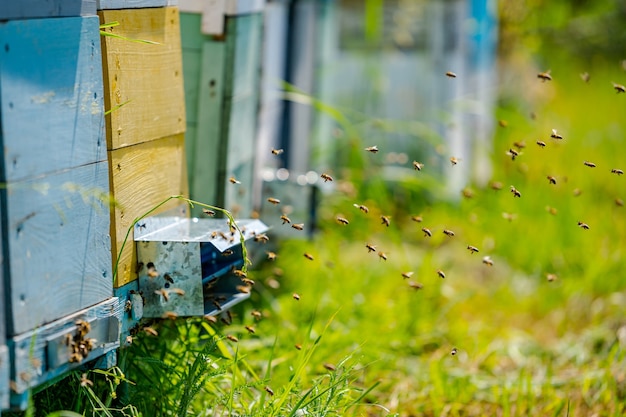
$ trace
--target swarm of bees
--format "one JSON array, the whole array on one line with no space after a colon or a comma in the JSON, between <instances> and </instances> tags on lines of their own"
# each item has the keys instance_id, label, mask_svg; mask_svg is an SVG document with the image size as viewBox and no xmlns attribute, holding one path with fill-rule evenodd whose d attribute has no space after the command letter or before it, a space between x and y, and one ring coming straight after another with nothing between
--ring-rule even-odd
<instances>
[{"instance_id":1,"label":"swarm of bees","mask_svg":"<svg viewBox=\"0 0 626 417\"><path fill-rule=\"evenodd\" d=\"M90 323L84 320L77 320L75 323L76 328L74 334L69 333L65 335L65 343L69 349L69 363L79 363L83 361L95 347L96 339L86 337L91 330L91 326Z\"/></svg>"}]
</instances>

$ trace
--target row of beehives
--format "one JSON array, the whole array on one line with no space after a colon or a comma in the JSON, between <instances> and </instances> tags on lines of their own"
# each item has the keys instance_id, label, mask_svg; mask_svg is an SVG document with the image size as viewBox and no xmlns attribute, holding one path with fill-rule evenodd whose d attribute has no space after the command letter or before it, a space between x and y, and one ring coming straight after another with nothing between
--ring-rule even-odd
<instances>
[{"instance_id":1,"label":"row of beehives","mask_svg":"<svg viewBox=\"0 0 626 417\"><path fill-rule=\"evenodd\" d=\"M257 112L263 1L186 1L182 47L179 9L176 0L30 0L0 4L0 105L2 153L0 207L3 264L0 297L0 409L26 406L27 390L97 358L104 367L116 363L116 349L142 317L160 317L165 310L183 315L202 314L227 307L245 298L226 280L216 281L242 263L237 234L217 243L209 232L231 232L223 220L191 221L178 199L171 200L153 213L174 212L176 217L143 220L135 226L135 239L142 239L138 253L131 232L130 242L121 247L134 220L173 195L188 196L187 161L189 165L191 196L211 204L224 204L226 172L252 184L254 135ZM248 214L251 209L250 191L241 186L236 196ZM266 228L259 221L247 223L247 239ZM183 84L183 54L185 58L185 77L193 81ZM168 295L160 297L152 286ZM227 294L217 302L217 292Z\"/></svg>"}]
</instances>

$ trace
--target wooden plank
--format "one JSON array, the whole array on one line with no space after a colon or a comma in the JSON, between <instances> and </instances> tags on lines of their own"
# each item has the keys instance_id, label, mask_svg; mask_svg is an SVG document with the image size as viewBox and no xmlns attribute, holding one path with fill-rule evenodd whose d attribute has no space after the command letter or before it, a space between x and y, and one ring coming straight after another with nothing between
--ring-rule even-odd
<instances>
[{"instance_id":1,"label":"wooden plank","mask_svg":"<svg viewBox=\"0 0 626 417\"><path fill-rule=\"evenodd\" d=\"M160 7L175 6L178 4L178 0L97 0L97 10L120 9L143 8L153 8Z\"/></svg>"},{"instance_id":2,"label":"wooden plank","mask_svg":"<svg viewBox=\"0 0 626 417\"><path fill-rule=\"evenodd\" d=\"M30 19L35 18L64 17L96 15L96 0L21 0L19 1L5 1L0 3L0 20Z\"/></svg>"},{"instance_id":3,"label":"wooden plank","mask_svg":"<svg viewBox=\"0 0 626 417\"><path fill-rule=\"evenodd\" d=\"M174 7L157 8L116 10L104 10L99 12L101 23L118 21L120 25L106 30L111 33L132 39L139 39L158 42L158 45L136 42L106 36L102 37L104 70L105 108L110 109L125 104L112 112L106 117L107 137L107 147L111 150L181 133L185 131L185 111L179 19L178 9Z\"/></svg>"},{"instance_id":4,"label":"wooden plank","mask_svg":"<svg viewBox=\"0 0 626 417\"><path fill-rule=\"evenodd\" d=\"M10 313L7 318L7 331L9 336L19 334L99 302L111 296L112 292L111 256L109 234L108 165L105 161L53 173L47 176L7 184L7 188L0 192L5 222L3 230L5 273L10 274L5 296Z\"/></svg>"},{"instance_id":5,"label":"wooden plank","mask_svg":"<svg viewBox=\"0 0 626 417\"><path fill-rule=\"evenodd\" d=\"M0 410L8 409L9 405L9 400L10 388L9 384L10 376L10 370L9 355L7 346L3 344L4 345L0 345Z\"/></svg>"},{"instance_id":6,"label":"wooden plank","mask_svg":"<svg viewBox=\"0 0 626 417\"><path fill-rule=\"evenodd\" d=\"M260 82L260 67L262 28L263 18L262 14L251 14L227 19L227 35L224 92L223 130L221 134L221 155L226 155L226 161L219 161L218 177L223 187L224 206L229 209L235 209L241 217L249 216L252 210L252 194L256 128L258 116L258 106ZM227 182L230 176L234 176L243 183L236 187Z\"/></svg>"},{"instance_id":7,"label":"wooden plank","mask_svg":"<svg viewBox=\"0 0 626 417\"><path fill-rule=\"evenodd\" d=\"M204 34L209 34L216 35L223 34L224 30L224 19L226 3L226 0L180 0L179 7L182 13L183 12L197 13L201 19L200 32Z\"/></svg>"},{"instance_id":8,"label":"wooden plank","mask_svg":"<svg viewBox=\"0 0 626 417\"><path fill-rule=\"evenodd\" d=\"M120 317L124 312L124 308L117 297L110 298L86 309L74 313L41 327L16 336L10 340L10 353L12 364L11 378L15 383L14 387L17 395L26 392L30 387L34 387L79 367L83 364L119 347L120 340ZM90 339L95 339L93 348L87 357L80 362L69 362L71 348L65 344L65 338L67 334L76 335L77 331L76 321L81 320L90 323L90 329L83 338ZM14 406L24 406L19 402ZM15 400L20 401L20 397L16 396Z\"/></svg>"},{"instance_id":9,"label":"wooden plank","mask_svg":"<svg viewBox=\"0 0 626 417\"><path fill-rule=\"evenodd\" d=\"M135 218L142 215L172 195L188 195L184 142L184 134L173 136L118 149L108 152L111 170L111 190L117 205L111 213L111 239L114 265L119 255L118 275L114 286L118 287L136 279L136 254L132 231L126 244L120 253L125 236ZM180 205L182 201L175 199L161 207L154 214L168 210Z\"/></svg>"},{"instance_id":10,"label":"wooden plank","mask_svg":"<svg viewBox=\"0 0 626 417\"><path fill-rule=\"evenodd\" d=\"M3 147L4 181L14 181L107 159L104 144L103 91L100 49L99 21L96 16L67 18L12 21L0 25L0 104L1 124L0 137Z\"/></svg>"},{"instance_id":11,"label":"wooden plank","mask_svg":"<svg viewBox=\"0 0 626 417\"><path fill-rule=\"evenodd\" d=\"M221 130L222 132L223 89L225 50L225 43L208 41L203 45L201 66L202 70L200 75L197 120L197 132L191 156L193 167L190 183L190 188L193 198L209 204L223 205L223 200L218 197L218 168L221 163L225 163L224 151L220 151Z\"/></svg>"}]
</instances>

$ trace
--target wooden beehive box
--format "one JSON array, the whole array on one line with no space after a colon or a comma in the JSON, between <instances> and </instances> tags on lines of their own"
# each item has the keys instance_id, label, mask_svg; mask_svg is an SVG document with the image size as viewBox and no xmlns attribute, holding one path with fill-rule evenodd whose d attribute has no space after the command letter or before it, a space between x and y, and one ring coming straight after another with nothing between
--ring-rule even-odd
<instances>
[{"instance_id":1,"label":"wooden beehive box","mask_svg":"<svg viewBox=\"0 0 626 417\"><path fill-rule=\"evenodd\" d=\"M263 15L259 12L226 16L223 35L214 36L201 33L203 16L199 13L181 13L181 23L188 131L187 139L188 143L187 153L190 176L190 192L194 199L210 202L227 208L246 218L252 212L253 200L252 192L259 91L261 47ZM233 177L242 184L231 184L229 178Z\"/></svg>"},{"instance_id":2,"label":"wooden beehive box","mask_svg":"<svg viewBox=\"0 0 626 417\"><path fill-rule=\"evenodd\" d=\"M0 411L9 407L9 389L10 367L8 349L6 345L5 313L4 308L0 308ZM2 272L0 272L0 300L4 300L4 287L2 278ZM2 244L0 239L0 241L0 251Z\"/></svg>"},{"instance_id":3,"label":"wooden beehive box","mask_svg":"<svg viewBox=\"0 0 626 417\"><path fill-rule=\"evenodd\" d=\"M108 170L104 137L103 96L98 17L92 16L10 21L0 25L0 133L2 166L0 180L7 185L0 190L0 210L2 214L3 268L6 333L10 338L110 298L112 294L112 280L109 232Z\"/></svg>"},{"instance_id":4,"label":"wooden beehive box","mask_svg":"<svg viewBox=\"0 0 626 417\"><path fill-rule=\"evenodd\" d=\"M0 2L0 20L28 19L37 18L62 17L87 16L96 14L96 0L22 0L18 1L8 1Z\"/></svg>"},{"instance_id":5,"label":"wooden beehive box","mask_svg":"<svg viewBox=\"0 0 626 417\"><path fill-rule=\"evenodd\" d=\"M104 72L105 106L113 111L106 117L106 133L111 175L111 189L116 205L111 214L111 231L113 262L117 267L116 288L136 280L136 255L133 242L132 230L126 245L122 248L124 240L135 219L158 205L172 195L187 195L187 184L184 143L185 119L185 109L178 9L174 7L152 7L98 11L101 23L119 22L118 26L107 28L109 32L118 37L104 36L102 42ZM173 208L182 202L176 200L159 207L153 214ZM138 6L145 2L116 2ZM99 7L106 5L102 0ZM153 43L141 42L137 40L149 41Z\"/></svg>"}]
</instances>

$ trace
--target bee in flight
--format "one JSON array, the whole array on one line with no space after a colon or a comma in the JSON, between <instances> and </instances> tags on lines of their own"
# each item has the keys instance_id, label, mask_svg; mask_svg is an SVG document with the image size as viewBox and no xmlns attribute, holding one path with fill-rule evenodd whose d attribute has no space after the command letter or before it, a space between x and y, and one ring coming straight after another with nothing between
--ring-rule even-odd
<instances>
[{"instance_id":1,"label":"bee in flight","mask_svg":"<svg viewBox=\"0 0 626 417\"><path fill-rule=\"evenodd\" d=\"M619 175L623 175L623 170L619 169L613 169L612 168L611 173L613 173L619 176Z\"/></svg>"},{"instance_id":2,"label":"bee in flight","mask_svg":"<svg viewBox=\"0 0 626 417\"><path fill-rule=\"evenodd\" d=\"M445 75L450 78L455 78L457 77L456 73L449 71L445 73Z\"/></svg>"},{"instance_id":3,"label":"bee in flight","mask_svg":"<svg viewBox=\"0 0 626 417\"><path fill-rule=\"evenodd\" d=\"M353 206L357 208L364 213L367 214L369 213L369 208L366 206L365 205L353 204Z\"/></svg>"},{"instance_id":4,"label":"bee in flight","mask_svg":"<svg viewBox=\"0 0 626 417\"><path fill-rule=\"evenodd\" d=\"M291 227L297 230L302 231L304 227L304 224L302 223L300 224L292 224Z\"/></svg>"},{"instance_id":5,"label":"bee in flight","mask_svg":"<svg viewBox=\"0 0 626 417\"><path fill-rule=\"evenodd\" d=\"M266 201L270 202L270 203L275 205L280 204L280 200L272 197L266 199L268 200Z\"/></svg>"},{"instance_id":6,"label":"bee in flight","mask_svg":"<svg viewBox=\"0 0 626 417\"><path fill-rule=\"evenodd\" d=\"M582 228L583 229L588 230L590 229L589 225L586 224L586 223L579 221L578 222L578 226Z\"/></svg>"},{"instance_id":7,"label":"bee in flight","mask_svg":"<svg viewBox=\"0 0 626 417\"><path fill-rule=\"evenodd\" d=\"M424 227L424 228L421 229L424 234L425 237L432 237L432 233L429 229Z\"/></svg>"},{"instance_id":8,"label":"bee in flight","mask_svg":"<svg viewBox=\"0 0 626 417\"><path fill-rule=\"evenodd\" d=\"M493 266L494 264L490 257L488 256L484 256L482 260L482 263L488 266Z\"/></svg>"},{"instance_id":9,"label":"bee in flight","mask_svg":"<svg viewBox=\"0 0 626 417\"><path fill-rule=\"evenodd\" d=\"M235 177L231 176L229 179L229 182L233 184L241 184L241 181L237 180Z\"/></svg>"},{"instance_id":10,"label":"bee in flight","mask_svg":"<svg viewBox=\"0 0 626 417\"><path fill-rule=\"evenodd\" d=\"M455 233L453 231L444 229L443 232L446 235L450 237L456 236L455 235Z\"/></svg>"},{"instance_id":11,"label":"bee in flight","mask_svg":"<svg viewBox=\"0 0 626 417\"><path fill-rule=\"evenodd\" d=\"M383 224L388 227L390 226L390 218L391 217L382 215L380 216L381 220L381 224Z\"/></svg>"},{"instance_id":12,"label":"bee in flight","mask_svg":"<svg viewBox=\"0 0 626 417\"><path fill-rule=\"evenodd\" d=\"M626 93L626 88L624 85L613 83L613 87L619 95L619 93Z\"/></svg>"},{"instance_id":13,"label":"bee in flight","mask_svg":"<svg viewBox=\"0 0 626 417\"><path fill-rule=\"evenodd\" d=\"M378 252L378 254L379 258L385 261L387 261L387 255L383 252L382 251Z\"/></svg>"},{"instance_id":14,"label":"bee in flight","mask_svg":"<svg viewBox=\"0 0 626 417\"><path fill-rule=\"evenodd\" d=\"M412 215L411 220L415 222L421 223L423 220L422 216L416 215L418 216L413 216Z\"/></svg>"},{"instance_id":15,"label":"bee in flight","mask_svg":"<svg viewBox=\"0 0 626 417\"><path fill-rule=\"evenodd\" d=\"M364 150L374 154L378 152L379 150L375 144L374 146L372 146L364 148Z\"/></svg>"},{"instance_id":16,"label":"bee in flight","mask_svg":"<svg viewBox=\"0 0 626 417\"><path fill-rule=\"evenodd\" d=\"M521 193L513 186L512 187L511 185L510 190L513 195L515 199L515 197L521 198Z\"/></svg>"},{"instance_id":17,"label":"bee in flight","mask_svg":"<svg viewBox=\"0 0 626 417\"><path fill-rule=\"evenodd\" d=\"M410 288L417 290L419 290L423 288L423 285L420 283L414 281L410 281L408 284Z\"/></svg>"},{"instance_id":18,"label":"bee in flight","mask_svg":"<svg viewBox=\"0 0 626 417\"><path fill-rule=\"evenodd\" d=\"M312 255L308 253L304 253L303 256L309 260L313 261L314 259L313 255Z\"/></svg>"},{"instance_id":19,"label":"bee in flight","mask_svg":"<svg viewBox=\"0 0 626 417\"><path fill-rule=\"evenodd\" d=\"M284 214L280 216L281 221L282 219L282 224L291 223L291 221L289 217L288 217Z\"/></svg>"},{"instance_id":20,"label":"bee in flight","mask_svg":"<svg viewBox=\"0 0 626 417\"><path fill-rule=\"evenodd\" d=\"M420 171L421 171L424 166L424 164L416 161L413 161L413 166L415 170Z\"/></svg>"},{"instance_id":21,"label":"bee in flight","mask_svg":"<svg viewBox=\"0 0 626 417\"><path fill-rule=\"evenodd\" d=\"M274 155L279 155L283 153L285 151L282 149L276 149L272 148L271 153Z\"/></svg>"},{"instance_id":22,"label":"bee in flight","mask_svg":"<svg viewBox=\"0 0 626 417\"><path fill-rule=\"evenodd\" d=\"M375 246L368 243L365 245L368 250L368 253L372 252L376 252L377 250Z\"/></svg>"},{"instance_id":23,"label":"bee in flight","mask_svg":"<svg viewBox=\"0 0 626 417\"><path fill-rule=\"evenodd\" d=\"M584 165L591 168L595 168L596 166L596 164L592 162L586 161L584 161Z\"/></svg>"},{"instance_id":24,"label":"bee in flight","mask_svg":"<svg viewBox=\"0 0 626 417\"><path fill-rule=\"evenodd\" d=\"M446 277L445 273L441 270L437 270L437 273L440 278L445 279Z\"/></svg>"},{"instance_id":25,"label":"bee in flight","mask_svg":"<svg viewBox=\"0 0 626 417\"><path fill-rule=\"evenodd\" d=\"M330 174L322 173L320 176L324 181L325 182L331 181L332 183L333 179L332 176L328 175Z\"/></svg>"},{"instance_id":26,"label":"bee in flight","mask_svg":"<svg viewBox=\"0 0 626 417\"><path fill-rule=\"evenodd\" d=\"M557 182L555 177L553 176L548 175L547 178L550 184L556 185Z\"/></svg>"},{"instance_id":27,"label":"bee in flight","mask_svg":"<svg viewBox=\"0 0 626 417\"><path fill-rule=\"evenodd\" d=\"M552 129L551 138L553 138L559 140L563 139L563 136L559 134L558 134L556 129Z\"/></svg>"},{"instance_id":28,"label":"bee in flight","mask_svg":"<svg viewBox=\"0 0 626 417\"><path fill-rule=\"evenodd\" d=\"M479 249L474 246L468 245L467 248L472 254L475 253L479 252Z\"/></svg>"},{"instance_id":29,"label":"bee in flight","mask_svg":"<svg viewBox=\"0 0 626 417\"><path fill-rule=\"evenodd\" d=\"M408 279L415 273L412 271L407 271L409 272L404 272L401 274L403 278L404 279Z\"/></svg>"},{"instance_id":30,"label":"bee in flight","mask_svg":"<svg viewBox=\"0 0 626 417\"><path fill-rule=\"evenodd\" d=\"M588 72L585 72L580 74L581 79L586 83L589 83L590 79L590 76Z\"/></svg>"},{"instance_id":31,"label":"bee in flight","mask_svg":"<svg viewBox=\"0 0 626 417\"><path fill-rule=\"evenodd\" d=\"M549 81L553 80L550 74L550 70L547 71L538 73L537 76L538 78L542 80L542 82Z\"/></svg>"},{"instance_id":32,"label":"bee in flight","mask_svg":"<svg viewBox=\"0 0 626 417\"><path fill-rule=\"evenodd\" d=\"M345 225L348 225L349 223L350 222L346 219L342 217L337 217L336 219L338 223Z\"/></svg>"},{"instance_id":33,"label":"bee in flight","mask_svg":"<svg viewBox=\"0 0 626 417\"><path fill-rule=\"evenodd\" d=\"M216 213L215 211L203 208L202 210L205 215L213 217Z\"/></svg>"},{"instance_id":34,"label":"bee in flight","mask_svg":"<svg viewBox=\"0 0 626 417\"><path fill-rule=\"evenodd\" d=\"M452 166L453 164L453 166L458 164L459 160L459 159L453 156L454 157L450 157L449 160L451 164Z\"/></svg>"},{"instance_id":35,"label":"bee in flight","mask_svg":"<svg viewBox=\"0 0 626 417\"><path fill-rule=\"evenodd\" d=\"M300 295L296 293L293 293L292 296L294 300L299 301L300 299Z\"/></svg>"},{"instance_id":36,"label":"bee in flight","mask_svg":"<svg viewBox=\"0 0 626 417\"><path fill-rule=\"evenodd\" d=\"M508 152L507 151L507 155L511 156L511 158L514 162L515 158L519 156L519 152L511 148L510 148Z\"/></svg>"},{"instance_id":37,"label":"bee in flight","mask_svg":"<svg viewBox=\"0 0 626 417\"><path fill-rule=\"evenodd\" d=\"M538 140L537 139L536 144L542 148L544 148L546 145L546 143L540 140Z\"/></svg>"}]
</instances>

